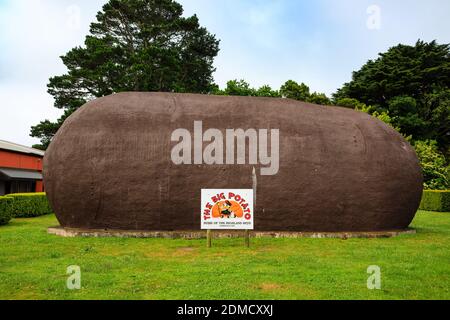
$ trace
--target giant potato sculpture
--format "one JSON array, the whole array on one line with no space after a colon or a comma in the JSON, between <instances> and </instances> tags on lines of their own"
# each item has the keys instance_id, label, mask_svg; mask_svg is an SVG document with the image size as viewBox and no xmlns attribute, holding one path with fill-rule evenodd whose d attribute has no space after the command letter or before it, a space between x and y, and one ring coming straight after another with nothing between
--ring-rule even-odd
<instances>
[{"instance_id":1,"label":"giant potato sculpture","mask_svg":"<svg viewBox=\"0 0 450 320\"><path fill-rule=\"evenodd\" d=\"M212 96L183 94L148 93L122 93L91 101L70 116L54 138L45 156L44 167L45 185L50 202L62 227L92 229L167 231L200 229L200 205L201 189L256 189L255 229L259 231L316 231L327 232L350 231L381 231L407 228L416 213L422 193L422 175L415 152L399 134L382 122L364 113L343 108L319 106L286 99ZM243 150L238 141L243 138L245 143Z\"/></svg>"}]
</instances>

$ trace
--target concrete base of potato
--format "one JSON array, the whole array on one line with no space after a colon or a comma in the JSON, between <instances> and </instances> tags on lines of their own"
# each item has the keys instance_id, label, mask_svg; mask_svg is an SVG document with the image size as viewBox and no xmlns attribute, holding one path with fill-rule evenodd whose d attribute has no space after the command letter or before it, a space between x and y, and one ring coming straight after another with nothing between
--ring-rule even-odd
<instances>
[{"instance_id":1,"label":"concrete base of potato","mask_svg":"<svg viewBox=\"0 0 450 320\"><path fill-rule=\"evenodd\" d=\"M202 231L133 231L111 230L99 230L77 229L57 227L52 227L47 229L49 234L65 237L106 237L129 238L155 238L178 239L201 239L206 238L206 230ZM255 238L338 238L342 239L357 238L388 238L398 236L404 234L415 234L417 230L411 229L397 230L371 232L308 232L268 232L250 231L250 237ZM213 238L236 238L244 236L244 231L227 231L213 230Z\"/></svg>"}]
</instances>

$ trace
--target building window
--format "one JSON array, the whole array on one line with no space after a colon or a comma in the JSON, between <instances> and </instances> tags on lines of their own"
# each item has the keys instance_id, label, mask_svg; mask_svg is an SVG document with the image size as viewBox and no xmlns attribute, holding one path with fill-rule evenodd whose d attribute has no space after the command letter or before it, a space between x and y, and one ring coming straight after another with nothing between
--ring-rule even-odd
<instances>
[{"instance_id":1,"label":"building window","mask_svg":"<svg viewBox=\"0 0 450 320\"><path fill-rule=\"evenodd\" d=\"M36 187L35 184L35 182L31 181L11 181L10 184L10 188L9 193L13 194L14 193L27 193L34 192Z\"/></svg>"}]
</instances>

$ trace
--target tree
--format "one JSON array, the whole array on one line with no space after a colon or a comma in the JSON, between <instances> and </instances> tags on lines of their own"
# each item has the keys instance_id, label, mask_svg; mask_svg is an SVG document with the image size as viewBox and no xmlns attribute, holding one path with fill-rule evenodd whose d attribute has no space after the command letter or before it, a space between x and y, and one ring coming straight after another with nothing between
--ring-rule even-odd
<instances>
[{"instance_id":1,"label":"tree","mask_svg":"<svg viewBox=\"0 0 450 320\"><path fill-rule=\"evenodd\" d=\"M310 96L310 90L308 86L303 83L299 84L296 82L292 80L288 80L286 83L281 86L280 90L280 94L285 98L287 98L302 101L307 101Z\"/></svg>"},{"instance_id":2,"label":"tree","mask_svg":"<svg viewBox=\"0 0 450 320\"><path fill-rule=\"evenodd\" d=\"M426 127L422 135L429 139L436 139L447 159L450 157L450 90L448 87L447 89L437 90L431 93L425 95L421 102L423 105L423 114L430 120L426 122L431 126Z\"/></svg>"},{"instance_id":3,"label":"tree","mask_svg":"<svg viewBox=\"0 0 450 320\"><path fill-rule=\"evenodd\" d=\"M308 97L307 102L313 103L321 105L331 105L332 103L330 99L323 93L319 93L315 92Z\"/></svg>"},{"instance_id":4,"label":"tree","mask_svg":"<svg viewBox=\"0 0 450 320\"><path fill-rule=\"evenodd\" d=\"M344 98L356 99L381 111L389 111L396 119L395 125L400 127L404 134L411 135L417 140L436 139L442 150L448 150L450 143L450 110L449 106L450 64L450 44L439 45L434 41L427 43L419 40L414 46L400 45L390 48L386 53L382 53L375 61L369 60L360 70L353 73L352 81L344 85L333 97L335 101L340 101Z\"/></svg>"},{"instance_id":5,"label":"tree","mask_svg":"<svg viewBox=\"0 0 450 320\"><path fill-rule=\"evenodd\" d=\"M265 85L256 90L256 96L263 97L273 97L280 98L281 96L279 92L280 91L273 90L269 85Z\"/></svg>"},{"instance_id":6,"label":"tree","mask_svg":"<svg viewBox=\"0 0 450 320\"><path fill-rule=\"evenodd\" d=\"M31 128L31 136L40 138L43 149L47 146L58 129L69 115L85 103L93 99L114 93L126 91L151 91L209 93L212 88L213 61L219 51L219 41L204 28L200 26L197 16L182 17L183 9L180 4L172 0L110 0L97 15L96 23L91 23L90 34L86 37L84 46L74 48L61 58L69 71L64 75L52 77L48 85L48 91L55 99L55 107L66 110L64 116L55 123L46 120Z\"/></svg>"},{"instance_id":7,"label":"tree","mask_svg":"<svg viewBox=\"0 0 450 320\"><path fill-rule=\"evenodd\" d=\"M399 96L395 97L388 102L388 109L391 114L396 118L396 123L404 132L409 133L414 133L419 136L424 136L422 135L426 133L421 133L422 128L425 124L423 120L419 117L417 101L414 98L406 96Z\"/></svg>"},{"instance_id":8,"label":"tree","mask_svg":"<svg viewBox=\"0 0 450 320\"><path fill-rule=\"evenodd\" d=\"M279 91L273 89L268 85L264 85L257 89L251 87L249 83L244 80L232 80L227 82L226 89L222 90L215 84L210 93L217 95L242 96L249 96L282 98L287 98L323 105L329 105L333 102L323 93L319 93L315 92L311 94L308 86L303 83L299 84L294 81L290 80L283 85L281 87Z\"/></svg>"},{"instance_id":9,"label":"tree","mask_svg":"<svg viewBox=\"0 0 450 320\"><path fill-rule=\"evenodd\" d=\"M240 80L231 80L227 82L226 88L222 91L216 84L211 92L211 93L216 95L237 96L246 96L269 97L281 97L279 92L273 89L268 85L264 85L258 89L252 88L249 83L242 79Z\"/></svg>"},{"instance_id":10,"label":"tree","mask_svg":"<svg viewBox=\"0 0 450 320\"><path fill-rule=\"evenodd\" d=\"M248 83L244 80L232 80L227 82L227 86L224 91L223 93L224 95L235 96L255 96L256 94L256 90L250 87L249 83Z\"/></svg>"}]
</instances>

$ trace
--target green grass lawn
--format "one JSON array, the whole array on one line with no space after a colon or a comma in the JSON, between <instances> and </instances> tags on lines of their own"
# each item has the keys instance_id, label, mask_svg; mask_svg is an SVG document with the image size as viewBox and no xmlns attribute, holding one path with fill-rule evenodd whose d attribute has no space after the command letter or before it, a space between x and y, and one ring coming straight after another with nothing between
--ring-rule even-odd
<instances>
[{"instance_id":1,"label":"green grass lawn","mask_svg":"<svg viewBox=\"0 0 450 320\"><path fill-rule=\"evenodd\" d=\"M408 235L387 239L252 239L252 246L249 250L243 246L243 239L225 239L215 240L213 249L206 249L205 240L126 239L104 238L62 238L46 234L46 227L57 225L54 215L30 219L15 219L9 225L0 227L0 299L450 299L450 213L422 212L417 215L412 225L419 232L415 235ZM66 289L66 270L69 265L80 265L82 274L82 289L74 291ZM382 272L382 290L368 290L366 284L368 276L366 268L370 265L378 265Z\"/></svg>"}]
</instances>

